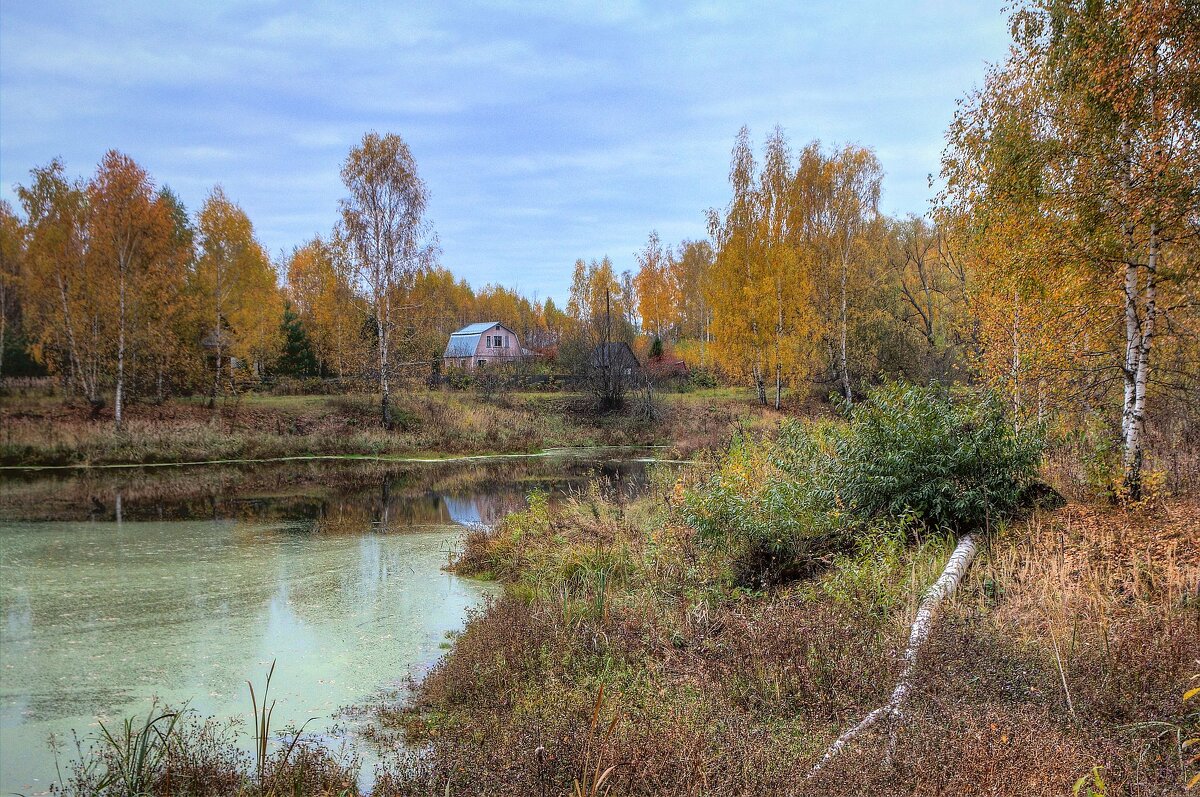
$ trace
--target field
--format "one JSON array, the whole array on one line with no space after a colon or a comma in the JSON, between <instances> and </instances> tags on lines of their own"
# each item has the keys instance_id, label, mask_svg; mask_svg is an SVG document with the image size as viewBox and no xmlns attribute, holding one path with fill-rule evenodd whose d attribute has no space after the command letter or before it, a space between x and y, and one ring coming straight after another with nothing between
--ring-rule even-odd
<instances>
[{"instance_id":1,"label":"field","mask_svg":"<svg viewBox=\"0 0 1200 797\"><path fill-rule=\"evenodd\" d=\"M400 394L394 400L394 428L383 429L378 416L378 398L367 395L333 396L278 396L249 394L239 400L222 401L216 410L208 409L205 399L190 398L129 406L123 430L117 431L107 410L94 417L85 405L47 396L8 396L0 399L0 465L27 466L142 464L235 460L253 460L303 456L438 456L536 451L555 447L653 445L670 446L678 457L725 439L737 425L769 423L770 412L756 409L740 391L724 389L657 396L651 412L595 413L580 395L552 393L504 393L484 398L473 393L419 389Z\"/></svg>"}]
</instances>

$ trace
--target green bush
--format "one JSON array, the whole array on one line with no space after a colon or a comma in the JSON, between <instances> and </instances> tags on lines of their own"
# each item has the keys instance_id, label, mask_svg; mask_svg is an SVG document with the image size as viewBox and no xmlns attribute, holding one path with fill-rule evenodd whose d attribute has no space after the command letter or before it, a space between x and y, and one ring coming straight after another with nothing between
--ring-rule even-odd
<instances>
[{"instance_id":1,"label":"green bush","mask_svg":"<svg viewBox=\"0 0 1200 797\"><path fill-rule=\"evenodd\" d=\"M700 389L711 388L716 388L718 385L718 380L714 372L702 366L699 366L690 370L688 377L688 382L692 387Z\"/></svg>"},{"instance_id":2,"label":"green bush","mask_svg":"<svg viewBox=\"0 0 1200 797\"><path fill-rule=\"evenodd\" d=\"M1038 433L1017 431L1004 416L1002 405L993 398L951 394L940 388L890 384L872 390L862 402L847 409L845 422L784 421L775 440L738 437L709 474L699 479L684 496L682 518L709 546L728 552L735 582L759 589L804 575L838 551L879 530L880 524L903 530L920 528L959 532L980 529L1013 513L1035 475L1042 447Z\"/></svg>"},{"instance_id":3,"label":"green bush","mask_svg":"<svg viewBox=\"0 0 1200 797\"><path fill-rule=\"evenodd\" d=\"M940 387L888 383L871 391L865 400L847 410L848 422L835 437L833 499L859 520L913 518L926 527L961 533L981 529L1012 514L1020 503L1023 492L1035 479L1043 445L1039 430L1020 431L1006 417L1002 403L992 395L953 394Z\"/></svg>"},{"instance_id":4,"label":"green bush","mask_svg":"<svg viewBox=\"0 0 1200 797\"><path fill-rule=\"evenodd\" d=\"M827 460L826 425L788 423L776 441L739 436L714 470L685 493L682 512L684 522L696 530L702 542L729 553L733 580L740 585L760 589L804 575L826 554L838 545L838 517L828 506L824 477L829 469L822 464ZM803 477L783 463L795 464L806 461L811 465Z\"/></svg>"}]
</instances>

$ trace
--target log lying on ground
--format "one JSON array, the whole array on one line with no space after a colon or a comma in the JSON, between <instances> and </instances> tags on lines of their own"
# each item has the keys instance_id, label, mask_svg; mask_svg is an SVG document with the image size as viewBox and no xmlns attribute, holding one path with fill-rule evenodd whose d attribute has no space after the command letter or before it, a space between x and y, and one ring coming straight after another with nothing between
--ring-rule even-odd
<instances>
[{"instance_id":1,"label":"log lying on ground","mask_svg":"<svg viewBox=\"0 0 1200 797\"><path fill-rule=\"evenodd\" d=\"M910 632L910 636L904 656L904 666L888 702L868 714L856 725L844 732L827 749L824 755L808 772L806 779L812 778L849 743L862 733L883 719L900 715L903 704L910 690L919 651L929 636L935 614L944 600L954 593L977 552L977 540L974 534L967 534L961 538L939 577L926 593L920 604Z\"/></svg>"}]
</instances>

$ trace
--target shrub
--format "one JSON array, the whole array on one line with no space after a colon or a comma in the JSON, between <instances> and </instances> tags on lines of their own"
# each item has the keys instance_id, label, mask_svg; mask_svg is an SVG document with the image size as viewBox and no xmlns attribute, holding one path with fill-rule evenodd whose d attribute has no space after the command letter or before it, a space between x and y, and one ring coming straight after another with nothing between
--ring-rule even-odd
<instances>
[{"instance_id":1,"label":"shrub","mask_svg":"<svg viewBox=\"0 0 1200 797\"><path fill-rule=\"evenodd\" d=\"M1001 404L990 397L953 396L936 388L891 384L873 390L863 402L848 409L845 423L784 421L775 440L738 437L711 474L699 480L683 497L683 521L695 529L703 542L730 553L735 582L761 589L810 573L836 552L884 523L900 529L934 529L964 533L1010 515L1035 476L1041 448L1039 435L1019 432L1004 417Z\"/></svg>"},{"instance_id":2,"label":"shrub","mask_svg":"<svg viewBox=\"0 0 1200 797\"><path fill-rule=\"evenodd\" d=\"M788 422L776 441L737 436L715 470L685 493L683 504L683 520L696 530L701 540L710 546L727 550L731 555L734 580L740 585L762 589L805 574L837 544L838 515L830 510L823 487L827 468L820 464L827 459L826 426ZM796 466L807 461L808 469L802 473L782 467L784 461Z\"/></svg>"},{"instance_id":3,"label":"shrub","mask_svg":"<svg viewBox=\"0 0 1200 797\"><path fill-rule=\"evenodd\" d=\"M835 469L832 475L836 500L862 521L878 517L893 520L910 517L927 527L956 532L971 531L1008 516L1019 506L1024 491L1034 480L1042 449L1040 432L1018 430L1005 416L1002 403L993 395L951 394L941 388L890 383L874 389L865 400L847 410L848 423L835 437Z\"/></svg>"},{"instance_id":4,"label":"shrub","mask_svg":"<svg viewBox=\"0 0 1200 797\"><path fill-rule=\"evenodd\" d=\"M688 376L688 381L692 387L704 389L705 388L714 388L718 386L718 381L714 372L702 366L700 366L691 370Z\"/></svg>"}]
</instances>

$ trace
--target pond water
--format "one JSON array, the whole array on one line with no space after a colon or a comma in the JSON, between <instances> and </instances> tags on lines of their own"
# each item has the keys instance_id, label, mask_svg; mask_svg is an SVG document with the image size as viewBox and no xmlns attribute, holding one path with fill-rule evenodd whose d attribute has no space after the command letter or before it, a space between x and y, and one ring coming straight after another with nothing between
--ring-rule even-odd
<instances>
[{"instance_id":1,"label":"pond water","mask_svg":"<svg viewBox=\"0 0 1200 797\"><path fill-rule=\"evenodd\" d=\"M55 762L47 739L96 733L99 723L145 713L154 697L176 707L185 701L204 716L249 716L247 679L260 686L272 660L277 662L271 693L278 701L273 724L277 728L315 718L308 731L353 739L356 730L337 730L337 709L402 696L407 679L426 670L493 585L456 577L443 569L469 523L490 522L523 505L527 491L537 488L559 498L598 479L609 490L632 495L646 485L646 464L625 454L585 455L412 465L302 463L298 465L112 473L5 478L0 487L0 792L44 793L55 780Z\"/></svg>"}]
</instances>

